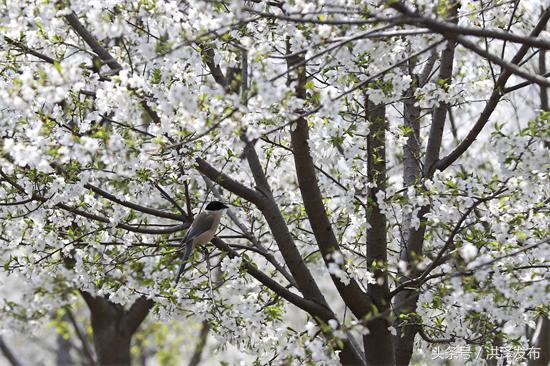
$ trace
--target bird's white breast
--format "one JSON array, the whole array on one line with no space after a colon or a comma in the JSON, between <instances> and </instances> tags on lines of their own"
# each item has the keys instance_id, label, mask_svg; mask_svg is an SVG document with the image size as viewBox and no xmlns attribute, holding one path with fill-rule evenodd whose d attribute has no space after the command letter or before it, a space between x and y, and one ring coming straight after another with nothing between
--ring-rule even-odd
<instances>
[{"instance_id":1,"label":"bird's white breast","mask_svg":"<svg viewBox=\"0 0 550 366\"><path fill-rule=\"evenodd\" d=\"M223 213L222 211L216 211L212 212L208 212L208 215L214 218L213 224L212 225L210 229L204 232L199 235L193 240L195 245L196 244L201 245L208 243L214 236L221 220L221 217Z\"/></svg>"}]
</instances>

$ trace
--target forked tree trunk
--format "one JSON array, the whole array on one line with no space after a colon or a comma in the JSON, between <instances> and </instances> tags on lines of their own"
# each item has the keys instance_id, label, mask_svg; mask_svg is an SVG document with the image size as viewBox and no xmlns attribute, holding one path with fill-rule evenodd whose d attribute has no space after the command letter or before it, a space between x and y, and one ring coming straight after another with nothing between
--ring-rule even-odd
<instances>
[{"instance_id":1,"label":"forked tree trunk","mask_svg":"<svg viewBox=\"0 0 550 366\"><path fill-rule=\"evenodd\" d=\"M127 310L103 297L95 297L86 292L80 291L87 304L91 314L91 321L93 332L94 345L97 357L97 364L104 366L123 366L131 364L130 348L131 340L133 335L147 315L153 304L152 300L141 297Z\"/></svg>"}]
</instances>

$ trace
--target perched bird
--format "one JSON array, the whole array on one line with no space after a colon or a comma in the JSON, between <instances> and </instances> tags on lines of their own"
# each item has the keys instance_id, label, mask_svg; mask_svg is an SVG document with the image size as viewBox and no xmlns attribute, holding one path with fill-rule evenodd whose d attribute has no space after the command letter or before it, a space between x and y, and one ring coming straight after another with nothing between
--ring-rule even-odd
<instances>
[{"instance_id":1,"label":"perched bird","mask_svg":"<svg viewBox=\"0 0 550 366\"><path fill-rule=\"evenodd\" d=\"M223 214L228 207L219 201L211 201L206 207L204 211L197 215L181 242L181 246L185 246L185 250L179 270L176 279L176 283L178 283L181 276L184 271L190 256L195 245L202 245L208 243L214 236Z\"/></svg>"}]
</instances>

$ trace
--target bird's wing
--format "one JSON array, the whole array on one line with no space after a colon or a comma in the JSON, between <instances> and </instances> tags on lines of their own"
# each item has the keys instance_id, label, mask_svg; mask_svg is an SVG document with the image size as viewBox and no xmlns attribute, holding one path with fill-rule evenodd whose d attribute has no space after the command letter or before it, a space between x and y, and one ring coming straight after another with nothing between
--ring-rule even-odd
<instances>
[{"instance_id":1,"label":"bird's wing","mask_svg":"<svg viewBox=\"0 0 550 366\"><path fill-rule=\"evenodd\" d=\"M196 217L191 226L182 240L182 244L188 243L198 236L210 229L211 229L215 219L213 216L207 214L207 213L203 212Z\"/></svg>"},{"instance_id":2,"label":"bird's wing","mask_svg":"<svg viewBox=\"0 0 550 366\"><path fill-rule=\"evenodd\" d=\"M188 261L193 249L193 239L200 235L211 228L214 222L214 217L209 215L205 213L200 213L195 219L182 240L181 244L185 246L185 250L179 270L176 279L176 283L178 283L181 276L184 271Z\"/></svg>"}]
</instances>

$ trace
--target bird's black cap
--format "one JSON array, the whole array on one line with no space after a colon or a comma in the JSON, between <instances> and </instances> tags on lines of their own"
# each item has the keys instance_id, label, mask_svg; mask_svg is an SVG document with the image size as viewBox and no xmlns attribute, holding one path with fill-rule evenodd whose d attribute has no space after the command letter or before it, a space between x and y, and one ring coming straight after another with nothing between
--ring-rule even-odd
<instances>
[{"instance_id":1,"label":"bird's black cap","mask_svg":"<svg viewBox=\"0 0 550 366\"><path fill-rule=\"evenodd\" d=\"M226 205L218 201L212 201L206 206L206 210L212 211L216 211L228 208Z\"/></svg>"}]
</instances>

